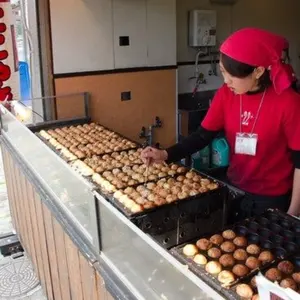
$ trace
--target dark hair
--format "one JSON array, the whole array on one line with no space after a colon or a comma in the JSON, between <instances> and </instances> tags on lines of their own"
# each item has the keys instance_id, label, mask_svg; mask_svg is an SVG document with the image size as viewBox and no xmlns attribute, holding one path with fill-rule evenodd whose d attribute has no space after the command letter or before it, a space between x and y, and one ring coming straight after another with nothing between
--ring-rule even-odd
<instances>
[{"instance_id":1,"label":"dark hair","mask_svg":"<svg viewBox=\"0 0 300 300\"><path fill-rule=\"evenodd\" d=\"M238 61L222 53L221 54L220 58L225 69L231 76L239 78L245 78L254 72L254 71L257 66L252 66ZM258 84L260 88L266 88L272 85L272 83L270 79L270 75L268 70L265 70L264 74L259 78Z\"/></svg>"}]
</instances>

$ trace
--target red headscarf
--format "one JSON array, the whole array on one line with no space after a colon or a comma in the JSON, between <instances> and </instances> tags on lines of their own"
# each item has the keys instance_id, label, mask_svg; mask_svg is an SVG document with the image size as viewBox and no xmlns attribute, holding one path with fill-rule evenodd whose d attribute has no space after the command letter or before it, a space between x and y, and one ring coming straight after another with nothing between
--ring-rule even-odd
<instances>
[{"instance_id":1,"label":"red headscarf","mask_svg":"<svg viewBox=\"0 0 300 300\"><path fill-rule=\"evenodd\" d=\"M273 84L275 91L279 94L289 87L294 80L293 72L291 66L281 62L282 51L288 46L288 42L285 38L262 29L252 28L245 28L237 31L227 38L221 46L220 51L235 60L253 66L261 66L270 70L270 78Z\"/></svg>"}]
</instances>

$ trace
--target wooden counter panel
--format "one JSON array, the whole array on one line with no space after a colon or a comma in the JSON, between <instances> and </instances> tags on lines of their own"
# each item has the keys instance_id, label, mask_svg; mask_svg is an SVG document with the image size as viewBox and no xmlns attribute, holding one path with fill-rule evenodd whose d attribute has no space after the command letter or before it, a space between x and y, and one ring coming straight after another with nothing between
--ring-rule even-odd
<instances>
[{"instance_id":1,"label":"wooden counter panel","mask_svg":"<svg viewBox=\"0 0 300 300\"><path fill-rule=\"evenodd\" d=\"M32 262L46 294L49 300L66 300L70 299L87 300L105 300L112 299L111 295L107 292L101 276L95 270L93 266L84 257L51 213L47 206L43 203L40 196L37 191L2 143L3 161L6 181L7 185L10 208L12 212L13 223L18 234L21 242Z\"/></svg>"},{"instance_id":2,"label":"wooden counter panel","mask_svg":"<svg viewBox=\"0 0 300 300\"><path fill-rule=\"evenodd\" d=\"M64 95L72 93L87 92L90 94L91 102L91 115L92 119L136 141L143 142L139 138L139 134L143 126L147 127L154 122L156 116L160 117L163 123L163 127L154 130L154 142L159 142L164 146L168 146L174 143L176 139L176 70L158 70L152 71L98 75L88 76L83 76L55 79L56 95ZM64 101L58 98L57 103L58 118L68 117L72 116L73 110L75 116L82 109L80 105L71 106L68 101ZM131 101L121 101L121 92L131 91Z\"/></svg>"},{"instance_id":3,"label":"wooden counter panel","mask_svg":"<svg viewBox=\"0 0 300 300\"><path fill-rule=\"evenodd\" d=\"M11 180L12 173L9 165L9 161L7 157L7 151L3 148L1 149L3 162L4 172L6 176L6 183L8 199L10 199L10 207L11 219L13 227L18 231L19 227L17 221L17 214L15 204L14 198L15 199L14 191L12 185L12 178Z\"/></svg>"}]
</instances>

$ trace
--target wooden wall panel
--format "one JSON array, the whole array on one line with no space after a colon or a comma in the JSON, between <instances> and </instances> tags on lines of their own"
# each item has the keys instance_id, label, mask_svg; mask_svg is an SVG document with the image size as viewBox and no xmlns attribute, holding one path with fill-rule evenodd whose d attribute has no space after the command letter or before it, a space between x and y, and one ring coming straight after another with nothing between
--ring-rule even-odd
<instances>
[{"instance_id":1,"label":"wooden wall panel","mask_svg":"<svg viewBox=\"0 0 300 300\"><path fill-rule=\"evenodd\" d=\"M98 274L94 268L84 257L51 213L47 206L42 201L37 191L17 164L4 146L2 146L3 158L5 172L8 189L8 194L10 206L19 237L22 244L34 266L41 282L43 289L49 300L105 300L112 299L110 294L106 291L102 277Z\"/></svg>"},{"instance_id":2,"label":"wooden wall panel","mask_svg":"<svg viewBox=\"0 0 300 300\"><path fill-rule=\"evenodd\" d=\"M58 222L54 219L52 219L55 244L57 259L59 277L62 297L63 300L71 300L71 293L69 277L68 269L67 264L66 252L64 238L64 234Z\"/></svg>"},{"instance_id":3,"label":"wooden wall panel","mask_svg":"<svg viewBox=\"0 0 300 300\"><path fill-rule=\"evenodd\" d=\"M164 146L168 146L175 143L176 137L176 70L157 70L151 71L113 74L86 76L55 79L56 95L65 95L69 93L89 92L91 97L91 113L92 119L134 140L140 141L139 136L142 126L148 126L154 122L156 115L162 119L163 127L155 130L155 135L154 142L159 142ZM58 118L71 116L73 112L77 115L79 107L69 104L72 102L57 98ZM131 101L121 101L121 92L131 91Z\"/></svg>"},{"instance_id":4,"label":"wooden wall panel","mask_svg":"<svg viewBox=\"0 0 300 300\"><path fill-rule=\"evenodd\" d=\"M28 249L26 250L28 251L34 266L36 272L39 274L38 271L37 256L34 237L33 235L34 227L34 221L36 216L34 214L33 216L33 211L31 206L32 198L33 197L28 191L25 178L23 176L22 181L22 186L24 198L24 201L26 209L25 211L26 213L26 221L28 225L29 245Z\"/></svg>"},{"instance_id":5,"label":"wooden wall panel","mask_svg":"<svg viewBox=\"0 0 300 300\"><path fill-rule=\"evenodd\" d=\"M8 199L10 199L10 209L12 224L15 229L18 230L18 227L16 213L16 209L14 201L14 191L12 187L12 181L11 177L12 173L10 169L9 163L7 155L8 155L6 150L3 148L0 150L2 151L2 155L3 161L4 171L6 175L6 185L7 189Z\"/></svg>"},{"instance_id":6,"label":"wooden wall panel","mask_svg":"<svg viewBox=\"0 0 300 300\"><path fill-rule=\"evenodd\" d=\"M46 235L44 221L42 202L38 194L33 190L32 186L31 186L28 181L28 188L33 195L33 196L30 200L35 203L34 204L36 213L36 217L38 230L40 244L41 254L43 261L44 284L43 286L45 291L47 292L48 300L52 300L55 299L53 294L52 279L50 271L50 263L48 249L48 244L46 239Z\"/></svg>"},{"instance_id":7,"label":"wooden wall panel","mask_svg":"<svg viewBox=\"0 0 300 300\"><path fill-rule=\"evenodd\" d=\"M52 217L51 213L47 207L43 204L42 209L43 209L43 213L45 229L45 235L47 242L49 257L49 264L53 290L54 299L57 300L63 300L61 292L61 288L58 267L58 263L56 251L56 247L54 237L54 235Z\"/></svg>"},{"instance_id":8,"label":"wooden wall panel","mask_svg":"<svg viewBox=\"0 0 300 300\"><path fill-rule=\"evenodd\" d=\"M67 262L69 276L71 291L71 299L74 300L82 300L83 298L83 293L80 272L80 263L78 250L74 245L73 243L67 235L64 235L66 252Z\"/></svg>"}]
</instances>

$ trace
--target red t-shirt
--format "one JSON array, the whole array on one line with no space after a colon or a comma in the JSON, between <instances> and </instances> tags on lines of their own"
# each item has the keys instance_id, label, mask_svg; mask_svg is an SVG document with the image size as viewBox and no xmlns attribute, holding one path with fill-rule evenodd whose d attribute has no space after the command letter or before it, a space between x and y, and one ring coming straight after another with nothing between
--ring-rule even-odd
<instances>
[{"instance_id":1,"label":"red t-shirt","mask_svg":"<svg viewBox=\"0 0 300 300\"><path fill-rule=\"evenodd\" d=\"M226 137L230 147L230 166L228 172L228 177L233 184L248 192L256 194L273 196L282 195L288 192L292 187L294 166L291 157L291 150L300 150L300 96L292 89L285 90L281 95L276 94L273 87L269 87L266 92L264 99L253 133L258 135L257 147L255 156L240 154L235 154L235 141L236 135L240 130L240 124L242 120L242 132L247 133L251 133L253 125L263 93L259 93L250 95L246 94L242 96L242 116L240 116L240 95L236 95L225 85L217 91L210 108L202 124L205 129L213 131L225 130Z\"/></svg>"}]
</instances>

